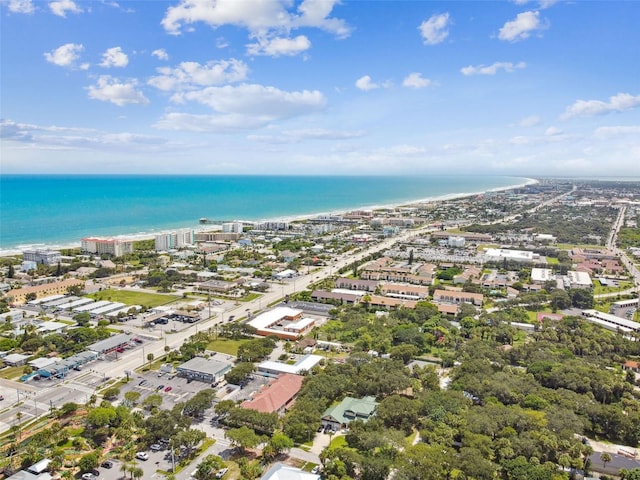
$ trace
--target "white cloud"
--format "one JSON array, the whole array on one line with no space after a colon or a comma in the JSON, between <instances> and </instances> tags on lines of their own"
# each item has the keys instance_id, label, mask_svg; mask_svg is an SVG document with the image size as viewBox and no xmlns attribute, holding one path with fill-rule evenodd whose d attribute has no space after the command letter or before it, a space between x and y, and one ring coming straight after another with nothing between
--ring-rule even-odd
<instances>
[{"instance_id":1,"label":"white cloud","mask_svg":"<svg viewBox=\"0 0 640 480\"><path fill-rule=\"evenodd\" d=\"M597 128L594 133L596 137L601 138L610 138L620 136L625 136L630 135L636 138L640 138L640 125L632 125L630 126L606 126Z\"/></svg>"},{"instance_id":2,"label":"white cloud","mask_svg":"<svg viewBox=\"0 0 640 480\"><path fill-rule=\"evenodd\" d=\"M44 55L47 61L48 62L59 66L72 68L75 67L76 60L78 60L80 56L79 54L84 50L84 46L81 44L67 43L50 52L45 52Z\"/></svg>"},{"instance_id":3,"label":"white cloud","mask_svg":"<svg viewBox=\"0 0 640 480\"><path fill-rule=\"evenodd\" d=\"M10 12L15 13L30 14L34 13L35 9L32 0L10 0L8 3L8 8Z\"/></svg>"},{"instance_id":4,"label":"white cloud","mask_svg":"<svg viewBox=\"0 0 640 480\"><path fill-rule=\"evenodd\" d=\"M121 47L113 47L108 49L103 53L102 57L102 61L99 65L106 68L117 67L126 67L129 61L127 55L123 52Z\"/></svg>"},{"instance_id":5,"label":"white cloud","mask_svg":"<svg viewBox=\"0 0 640 480\"><path fill-rule=\"evenodd\" d=\"M403 86L406 87L418 89L427 87L433 85L433 81L429 79L423 78L421 73L413 72L408 75L403 81Z\"/></svg>"},{"instance_id":6,"label":"white cloud","mask_svg":"<svg viewBox=\"0 0 640 480\"><path fill-rule=\"evenodd\" d=\"M496 62L490 65L482 65L474 66L470 65L461 69L461 73L466 76L475 75L495 75L500 70L510 73L515 71L517 69L522 69L526 67L526 62L520 62L516 64L510 62Z\"/></svg>"},{"instance_id":7,"label":"white cloud","mask_svg":"<svg viewBox=\"0 0 640 480\"><path fill-rule=\"evenodd\" d=\"M540 21L539 12L535 11L529 11L518 14L514 20L506 22L503 27L499 31L498 39L513 42L525 39L529 37L533 31L545 28Z\"/></svg>"},{"instance_id":8,"label":"white cloud","mask_svg":"<svg viewBox=\"0 0 640 480\"><path fill-rule=\"evenodd\" d=\"M563 133L562 130L556 127L552 126L551 126L547 128L544 133L545 136L557 136Z\"/></svg>"},{"instance_id":9,"label":"white cloud","mask_svg":"<svg viewBox=\"0 0 640 480\"><path fill-rule=\"evenodd\" d=\"M150 54L153 56L159 59L160 60L169 60L169 56L167 52L163 49L156 49Z\"/></svg>"},{"instance_id":10,"label":"white cloud","mask_svg":"<svg viewBox=\"0 0 640 480\"><path fill-rule=\"evenodd\" d=\"M352 131L330 130L319 128L315 128L313 129L304 129L284 131L282 133L287 136L299 139L337 140L341 140L362 137L367 133L363 130Z\"/></svg>"},{"instance_id":11,"label":"white cloud","mask_svg":"<svg viewBox=\"0 0 640 480\"><path fill-rule=\"evenodd\" d=\"M137 81L132 79L127 81L122 82L115 78L108 75L104 75L99 77L96 85L87 87L89 97L97 100L110 102L118 106L123 106L129 104L140 104L145 105L150 102L141 91L137 90Z\"/></svg>"},{"instance_id":12,"label":"white cloud","mask_svg":"<svg viewBox=\"0 0 640 480\"><path fill-rule=\"evenodd\" d=\"M611 97L608 102L597 100L578 100L572 105L567 108L560 118L566 120L574 117L602 115L614 112L622 112L640 106L640 95L634 95L627 93L619 93Z\"/></svg>"},{"instance_id":13,"label":"white cloud","mask_svg":"<svg viewBox=\"0 0 640 480\"><path fill-rule=\"evenodd\" d=\"M545 9L550 7L557 3L558 3L559 0L539 0L538 5L539 5L539 9ZM513 4L514 3L518 5L524 5L528 3L532 0L513 0Z\"/></svg>"},{"instance_id":14,"label":"white cloud","mask_svg":"<svg viewBox=\"0 0 640 480\"><path fill-rule=\"evenodd\" d=\"M286 38L282 37L276 38L258 38L257 43L247 44L247 53L250 55L262 55L275 57L282 56L294 56L309 49L311 47L311 43L307 37L303 35L300 35L294 38Z\"/></svg>"},{"instance_id":15,"label":"white cloud","mask_svg":"<svg viewBox=\"0 0 640 480\"><path fill-rule=\"evenodd\" d=\"M359 89L364 91L368 91L380 88L379 84L374 83L369 75L365 75L357 80L354 85Z\"/></svg>"},{"instance_id":16,"label":"white cloud","mask_svg":"<svg viewBox=\"0 0 640 480\"><path fill-rule=\"evenodd\" d=\"M253 84L242 84L237 86L210 87L200 90L175 94L171 99L178 104L187 101L194 101L208 106L219 113L230 115L236 114L264 119L268 121L298 116L323 109L326 104L326 99L320 91L284 91L276 88Z\"/></svg>"},{"instance_id":17,"label":"white cloud","mask_svg":"<svg viewBox=\"0 0 640 480\"><path fill-rule=\"evenodd\" d=\"M446 39L449 33L447 27L451 24L449 13L443 13L445 14L433 15L427 20L423 21L421 25L418 28L423 38L424 43L428 45L434 45L440 43Z\"/></svg>"},{"instance_id":18,"label":"white cloud","mask_svg":"<svg viewBox=\"0 0 640 480\"><path fill-rule=\"evenodd\" d=\"M363 130L353 131L330 130L319 128L314 128L312 129L305 129L284 131L279 135L248 135L247 139L253 142L276 145L281 144L292 144L299 143L306 140L343 140L362 137L367 133Z\"/></svg>"},{"instance_id":19,"label":"white cloud","mask_svg":"<svg viewBox=\"0 0 640 480\"><path fill-rule=\"evenodd\" d=\"M66 13L73 13L77 14L83 12L83 10L77 6L73 0L57 0L49 3L49 7L52 13L58 16L62 17L66 17Z\"/></svg>"},{"instance_id":20,"label":"white cloud","mask_svg":"<svg viewBox=\"0 0 640 480\"><path fill-rule=\"evenodd\" d=\"M253 34L265 35L271 32L288 32L293 29L305 27L315 27L332 33L341 38L349 35L350 29L343 20L330 17L331 11L338 0L305 0L295 9L294 3L287 0L266 1L206 0L181 0L179 4L168 8L161 23L167 32L171 34L180 34L183 26L200 22L205 23L214 28L226 25L233 25L246 28Z\"/></svg>"},{"instance_id":21,"label":"white cloud","mask_svg":"<svg viewBox=\"0 0 640 480\"><path fill-rule=\"evenodd\" d=\"M524 127L530 127L538 125L541 121L540 117L533 115L535 116L529 116L522 119L520 121L517 125Z\"/></svg>"},{"instance_id":22,"label":"white cloud","mask_svg":"<svg viewBox=\"0 0 640 480\"><path fill-rule=\"evenodd\" d=\"M204 65L195 62L182 62L176 68L164 67L158 68L157 71L160 75L151 78L147 83L163 91L181 90L237 82L246 79L249 70L247 65L242 61L234 59L211 62Z\"/></svg>"},{"instance_id":23,"label":"white cloud","mask_svg":"<svg viewBox=\"0 0 640 480\"><path fill-rule=\"evenodd\" d=\"M64 146L68 149L80 149L125 148L163 145L167 143L165 139L158 137L127 132L108 133L86 128L53 126L45 126L33 124L18 123L11 120L0 120L0 138L17 142L27 142L40 148L59 149Z\"/></svg>"},{"instance_id":24,"label":"white cloud","mask_svg":"<svg viewBox=\"0 0 640 480\"><path fill-rule=\"evenodd\" d=\"M183 113L168 113L161 118L153 127L163 130L182 131L187 131L204 133L208 132L221 133L239 131L263 127L273 120L271 116L250 116L238 114L216 115L198 115Z\"/></svg>"},{"instance_id":25,"label":"white cloud","mask_svg":"<svg viewBox=\"0 0 640 480\"><path fill-rule=\"evenodd\" d=\"M230 44L229 43L224 37L218 37L216 40L216 48L223 49L229 47Z\"/></svg>"},{"instance_id":26,"label":"white cloud","mask_svg":"<svg viewBox=\"0 0 640 480\"><path fill-rule=\"evenodd\" d=\"M323 109L326 104L326 98L318 91L284 91L276 88L253 84L242 84L237 86L209 87L196 91L180 92L173 95L171 100L178 104L194 102L210 107L215 113L211 115L198 115L176 112L165 115L156 123L155 127L168 130L183 130L199 132L225 132L261 128L275 121L313 113Z\"/></svg>"}]
</instances>

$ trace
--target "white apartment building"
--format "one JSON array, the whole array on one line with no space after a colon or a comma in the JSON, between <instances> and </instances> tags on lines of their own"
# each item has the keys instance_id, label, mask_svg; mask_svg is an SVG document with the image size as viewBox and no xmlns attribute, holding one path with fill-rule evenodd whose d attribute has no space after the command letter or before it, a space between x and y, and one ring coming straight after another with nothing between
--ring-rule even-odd
<instances>
[{"instance_id":1,"label":"white apartment building","mask_svg":"<svg viewBox=\"0 0 640 480\"><path fill-rule=\"evenodd\" d=\"M61 261L61 255L59 251L52 250L48 249L31 249L23 251L23 260L29 262L35 262L36 264L55 265Z\"/></svg>"},{"instance_id":2,"label":"white apartment building","mask_svg":"<svg viewBox=\"0 0 640 480\"><path fill-rule=\"evenodd\" d=\"M222 231L225 233L242 233L243 231L243 223L241 222L228 222L222 224Z\"/></svg>"},{"instance_id":3,"label":"white apartment building","mask_svg":"<svg viewBox=\"0 0 640 480\"><path fill-rule=\"evenodd\" d=\"M155 236L155 251L166 251L174 249L182 248L186 246L195 244L195 232L191 229L185 229L181 230L159 234Z\"/></svg>"}]
</instances>

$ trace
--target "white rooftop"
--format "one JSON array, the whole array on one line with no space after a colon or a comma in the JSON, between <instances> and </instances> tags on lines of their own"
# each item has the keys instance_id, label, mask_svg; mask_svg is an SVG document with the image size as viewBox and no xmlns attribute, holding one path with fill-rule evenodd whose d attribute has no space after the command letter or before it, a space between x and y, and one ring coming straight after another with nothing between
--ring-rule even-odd
<instances>
[{"instance_id":1,"label":"white rooftop","mask_svg":"<svg viewBox=\"0 0 640 480\"><path fill-rule=\"evenodd\" d=\"M534 256L533 252L517 250L504 249L486 248L485 251L485 256L492 259L502 259L504 258L525 261L532 261Z\"/></svg>"},{"instance_id":2,"label":"white rooftop","mask_svg":"<svg viewBox=\"0 0 640 480\"><path fill-rule=\"evenodd\" d=\"M247 323L257 329L265 329L277 323L285 317L294 317L301 314L304 311L288 307L279 307L261 314L257 316Z\"/></svg>"},{"instance_id":3,"label":"white rooftop","mask_svg":"<svg viewBox=\"0 0 640 480\"><path fill-rule=\"evenodd\" d=\"M258 370L266 370L284 373L298 374L304 371L310 370L320 362L324 357L317 355L306 355L294 364L290 365L285 363L273 361L267 361L263 362L258 365Z\"/></svg>"}]
</instances>

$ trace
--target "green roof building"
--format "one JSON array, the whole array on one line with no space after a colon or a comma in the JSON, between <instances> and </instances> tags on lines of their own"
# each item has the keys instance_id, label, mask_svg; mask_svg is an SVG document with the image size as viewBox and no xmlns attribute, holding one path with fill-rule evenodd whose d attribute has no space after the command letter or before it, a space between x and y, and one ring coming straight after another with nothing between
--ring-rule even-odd
<instances>
[{"instance_id":1,"label":"green roof building","mask_svg":"<svg viewBox=\"0 0 640 480\"><path fill-rule=\"evenodd\" d=\"M333 429L337 430L345 426L352 421L358 419L366 422L374 413L378 404L373 396L368 396L361 399L349 397L345 397L340 404L331 407L326 410L321 419L324 427L328 426Z\"/></svg>"}]
</instances>

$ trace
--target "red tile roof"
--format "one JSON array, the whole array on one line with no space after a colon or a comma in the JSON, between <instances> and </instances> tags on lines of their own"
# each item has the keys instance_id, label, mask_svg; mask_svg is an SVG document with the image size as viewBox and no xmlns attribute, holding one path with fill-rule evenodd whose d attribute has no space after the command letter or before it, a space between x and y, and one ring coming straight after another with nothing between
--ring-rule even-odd
<instances>
[{"instance_id":1,"label":"red tile roof","mask_svg":"<svg viewBox=\"0 0 640 480\"><path fill-rule=\"evenodd\" d=\"M258 393L253 399L244 402L240 405L243 408L256 410L263 413L277 412L287 405L295 396L301 388L304 379L301 375L287 374L281 374L278 379L265 389Z\"/></svg>"}]
</instances>

